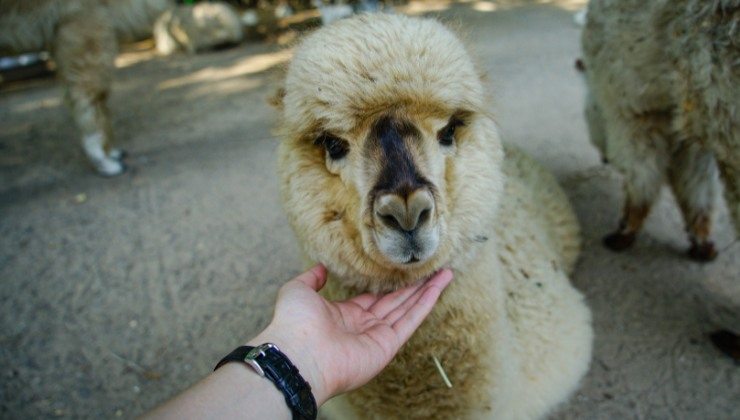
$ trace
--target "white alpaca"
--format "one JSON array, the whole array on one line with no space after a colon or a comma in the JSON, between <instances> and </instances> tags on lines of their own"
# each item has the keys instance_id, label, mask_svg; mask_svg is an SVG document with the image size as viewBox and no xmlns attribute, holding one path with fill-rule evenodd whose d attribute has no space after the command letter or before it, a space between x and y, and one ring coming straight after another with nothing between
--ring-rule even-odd
<instances>
[{"instance_id":1,"label":"white alpaca","mask_svg":"<svg viewBox=\"0 0 740 420\"><path fill-rule=\"evenodd\" d=\"M456 277L423 325L384 371L364 387L329 402L323 414L337 419L360 418L486 418L519 419L543 417L572 393L588 368L591 351L590 313L578 291L567 281L580 249L579 227L567 200L554 179L537 164L513 148L504 148L489 113L481 79L463 45L450 31L436 21L375 13L339 21L308 36L297 49L287 72L281 104L279 167L285 211L309 259L325 263L331 275L326 292L335 299L363 291L384 292L421 280L442 267L452 267ZM447 388L434 364L437 358L454 386Z\"/></svg>"},{"instance_id":2,"label":"white alpaca","mask_svg":"<svg viewBox=\"0 0 740 420\"><path fill-rule=\"evenodd\" d=\"M235 44L241 42L244 36L241 19L234 8L226 3L218 2L201 3L191 6L178 6L169 10L160 16L154 26L154 36L158 52L167 55L180 50L191 54L223 45Z\"/></svg>"},{"instance_id":3,"label":"white alpaca","mask_svg":"<svg viewBox=\"0 0 740 420\"><path fill-rule=\"evenodd\" d=\"M582 36L585 70L589 88L586 111L592 139L608 162L614 165L624 176L626 201L619 230L605 238L605 245L617 251L631 246L666 178L671 186L682 211L691 243L689 256L700 261L712 260L716 255L711 235L719 187L719 172L725 182L726 197L737 229L740 229L740 34L740 0L689 0L644 2L637 0L592 0L589 5L586 25Z\"/></svg>"}]
</instances>

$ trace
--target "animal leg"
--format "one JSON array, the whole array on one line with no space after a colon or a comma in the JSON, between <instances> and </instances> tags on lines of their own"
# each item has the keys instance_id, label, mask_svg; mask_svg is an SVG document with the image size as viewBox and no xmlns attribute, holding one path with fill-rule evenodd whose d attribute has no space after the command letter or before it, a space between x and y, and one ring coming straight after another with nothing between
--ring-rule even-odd
<instances>
[{"instance_id":1,"label":"animal leg","mask_svg":"<svg viewBox=\"0 0 740 420\"><path fill-rule=\"evenodd\" d=\"M601 124L607 130L603 138L602 152L606 158L624 177L625 202L620 222L616 231L606 236L603 241L605 246L614 251L621 251L630 247L634 242L639 231L648 215L652 205L659 194L665 175L667 163L669 159L667 135L670 127L669 114L659 110L627 115L622 112L613 111L606 113L601 108Z\"/></svg>"},{"instance_id":2,"label":"animal leg","mask_svg":"<svg viewBox=\"0 0 740 420\"><path fill-rule=\"evenodd\" d=\"M684 141L672 155L672 161L668 172L672 188L682 212L691 244L688 254L690 258L702 262L707 262L716 258L717 252L711 237L714 215L719 192L719 171L713 154L695 141Z\"/></svg>"},{"instance_id":3,"label":"animal leg","mask_svg":"<svg viewBox=\"0 0 740 420\"><path fill-rule=\"evenodd\" d=\"M82 134L82 146L89 160L100 174L110 176L121 174L125 169L122 159L124 154L119 150L110 148L112 133L107 103L111 82L114 58L117 51L117 44L113 27L107 14L102 8L95 7L82 10L61 22L57 30L54 49L54 57L58 65L60 77L65 87L67 99L76 122Z\"/></svg>"},{"instance_id":4,"label":"animal leg","mask_svg":"<svg viewBox=\"0 0 740 420\"><path fill-rule=\"evenodd\" d=\"M628 197L623 208L623 214L618 227L616 231L604 237L603 242L606 247L614 251L622 251L632 246L636 238L636 236L643 224L645 219L649 213L652 203L637 204L635 200Z\"/></svg>"},{"instance_id":5,"label":"animal leg","mask_svg":"<svg viewBox=\"0 0 740 420\"><path fill-rule=\"evenodd\" d=\"M657 152L646 149L642 154L632 152L630 157L622 156L614 156L609 149L606 154L610 162L616 166L624 176L625 201L620 222L616 231L604 237L603 242L606 247L614 251L621 251L630 247L634 242L636 237L649 213L653 203L660 191L663 181L663 172L660 168Z\"/></svg>"}]
</instances>

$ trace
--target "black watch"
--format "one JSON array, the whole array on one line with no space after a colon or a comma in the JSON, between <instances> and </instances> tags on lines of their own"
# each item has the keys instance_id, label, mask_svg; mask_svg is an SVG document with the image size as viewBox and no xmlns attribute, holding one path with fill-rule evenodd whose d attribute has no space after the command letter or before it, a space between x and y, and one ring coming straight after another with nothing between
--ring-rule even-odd
<instances>
[{"instance_id":1,"label":"black watch","mask_svg":"<svg viewBox=\"0 0 740 420\"><path fill-rule=\"evenodd\" d=\"M283 394L294 420L315 420L317 416L317 406L309 384L303 379L298 370L290 361L287 356L280 351L278 347L271 343L266 343L256 347L248 346L239 347L226 356L215 366L214 371L229 362L241 362L249 365L261 376L268 378Z\"/></svg>"}]
</instances>

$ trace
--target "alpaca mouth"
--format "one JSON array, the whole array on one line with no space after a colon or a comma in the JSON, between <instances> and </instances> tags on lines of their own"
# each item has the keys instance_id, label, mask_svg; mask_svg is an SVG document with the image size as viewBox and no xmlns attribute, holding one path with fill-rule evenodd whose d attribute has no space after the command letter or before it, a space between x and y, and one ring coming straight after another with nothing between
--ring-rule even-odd
<instances>
[{"instance_id":1,"label":"alpaca mouth","mask_svg":"<svg viewBox=\"0 0 740 420\"><path fill-rule=\"evenodd\" d=\"M439 235L437 229L429 229L410 236L392 231L388 231L374 232L374 239L380 253L387 259L396 264L407 266L426 261L432 257L437 249L439 241Z\"/></svg>"}]
</instances>

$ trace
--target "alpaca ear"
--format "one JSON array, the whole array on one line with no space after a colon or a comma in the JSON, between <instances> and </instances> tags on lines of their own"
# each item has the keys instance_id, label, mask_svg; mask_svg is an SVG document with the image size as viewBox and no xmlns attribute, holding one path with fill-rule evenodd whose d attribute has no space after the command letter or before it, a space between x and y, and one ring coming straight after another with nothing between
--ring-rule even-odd
<instances>
[{"instance_id":1,"label":"alpaca ear","mask_svg":"<svg viewBox=\"0 0 740 420\"><path fill-rule=\"evenodd\" d=\"M274 93L267 98L268 103L279 110L283 110L283 100L286 94L285 87L279 87Z\"/></svg>"}]
</instances>

